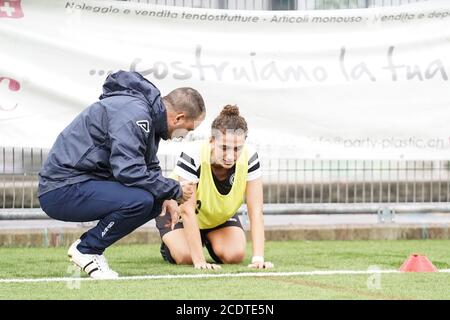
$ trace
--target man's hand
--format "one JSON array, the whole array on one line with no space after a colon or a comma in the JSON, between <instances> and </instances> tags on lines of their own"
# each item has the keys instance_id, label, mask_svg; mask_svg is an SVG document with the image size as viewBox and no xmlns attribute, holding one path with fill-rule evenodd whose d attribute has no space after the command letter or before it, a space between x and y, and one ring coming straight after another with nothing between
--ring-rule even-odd
<instances>
[{"instance_id":1,"label":"man's hand","mask_svg":"<svg viewBox=\"0 0 450 320\"><path fill-rule=\"evenodd\" d=\"M180 216L180 209L176 201L174 200L165 200L162 205L162 210L160 216L164 216L168 211L171 217L170 222L171 229L172 231L175 225L178 221ZM170 225L166 225L167 228Z\"/></svg>"},{"instance_id":2,"label":"man's hand","mask_svg":"<svg viewBox=\"0 0 450 320\"><path fill-rule=\"evenodd\" d=\"M181 203L183 203L187 201L193 194L193 187L195 184L195 183L188 181L183 181L179 183L181 184L183 194L182 196Z\"/></svg>"},{"instance_id":3,"label":"man's hand","mask_svg":"<svg viewBox=\"0 0 450 320\"><path fill-rule=\"evenodd\" d=\"M208 263L205 262L203 263L194 264L194 268L197 269L204 269L217 270L221 269L221 267L220 265Z\"/></svg>"}]
</instances>

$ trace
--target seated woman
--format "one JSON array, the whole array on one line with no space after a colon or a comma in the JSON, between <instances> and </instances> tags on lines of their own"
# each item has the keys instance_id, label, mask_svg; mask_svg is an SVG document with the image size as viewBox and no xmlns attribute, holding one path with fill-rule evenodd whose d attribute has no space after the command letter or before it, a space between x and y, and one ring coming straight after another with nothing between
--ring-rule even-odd
<instances>
[{"instance_id":1,"label":"seated woman","mask_svg":"<svg viewBox=\"0 0 450 320\"><path fill-rule=\"evenodd\" d=\"M181 218L171 229L170 215L166 214L156 218L156 223L162 239L161 254L166 261L178 264L192 264L199 269L220 269L219 263L232 264L241 263L244 259L246 251L246 237L237 213L246 196L253 249L253 256L249 268L272 268L273 264L264 260L263 186L258 155L254 149L245 143L248 131L247 122L240 116L238 107L229 105L224 107L220 115L212 122L212 134L209 140L196 143L189 149L182 152L171 176L183 183L193 183L193 196L180 206ZM202 247L205 245L216 264L206 262Z\"/></svg>"}]
</instances>

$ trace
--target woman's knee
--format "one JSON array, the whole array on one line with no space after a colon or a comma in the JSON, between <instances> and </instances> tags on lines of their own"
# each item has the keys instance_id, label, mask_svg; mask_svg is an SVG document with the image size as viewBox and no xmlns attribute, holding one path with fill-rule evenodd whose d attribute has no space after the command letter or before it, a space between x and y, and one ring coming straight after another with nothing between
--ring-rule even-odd
<instances>
[{"instance_id":1,"label":"woman's knee","mask_svg":"<svg viewBox=\"0 0 450 320\"><path fill-rule=\"evenodd\" d=\"M190 265L193 263L190 255L186 253L179 253L174 257L173 257L176 263L176 264L181 265Z\"/></svg>"},{"instance_id":2,"label":"woman's knee","mask_svg":"<svg viewBox=\"0 0 450 320\"><path fill-rule=\"evenodd\" d=\"M221 261L225 264L236 264L240 263L244 260L245 256L245 250L230 250L225 249L218 252L215 251L216 254Z\"/></svg>"},{"instance_id":3,"label":"woman's knee","mask_svg":"<svg viewBox=\"0 0 450 320\"><path fill-rule=\"evenodd\" d=\"M192 264L192 259L190 254L190 250L186 242L184 234L183 229L176 229L167 233L162 236L161 253L165 259L172 263L179 264ZM165 256L168 258L166 259Z\"/></svg>"},{"instance_id":4,"label":"woman's knee","mask_svg":"<svg viewBox=\"0 0 450 320\"><path fill-rule=\"evenodd\" d=\"M173 264L192 264L192 260L189 254L174 250L171 251L167 245L163 242L162 242L160 251L162 256L164 260Z\"/></svg>"},{"instance_id":5,"label":"woman's knee","mask_svg":"<svg viewBox=\"0 0 450 320\"><path fill-rule=\"evenodd\" d=\"M166 245L166 249L163 255L163 257L165 260L177 265L192 264L192 259L189 253L190 252L185 252L178 250L174 250L173 247L171 251Z\"/></svg>"}]
</instances>

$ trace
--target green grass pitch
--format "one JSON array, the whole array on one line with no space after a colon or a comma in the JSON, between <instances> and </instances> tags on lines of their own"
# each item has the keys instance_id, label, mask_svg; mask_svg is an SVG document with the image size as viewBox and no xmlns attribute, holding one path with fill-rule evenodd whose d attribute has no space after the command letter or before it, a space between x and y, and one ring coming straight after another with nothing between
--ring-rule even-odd
<instances>
[{"instance_id":1,"label":"green grass pitch","mask_svg":"<svg viewBox=\"0 0 450 320\"><path fill-rule=\"evenodd\" d=\"M379 275L379 287L368 287L370 274L354 275L319 275L212 278L190 279L153 279L101 281L82 281L77 284L65 281L58 282L12 283L0 282L0 299L184 299L360 299L450 299L450 273L401 273ZM266 243L266 257L276 265L272 272L310 271L323 270L366 270L372 266L387 270L398 269L404 260L412 253L426 254L438 269L450 269L450 240L408 240L404 241L285 241ZM247 258L242 265L224 265L220 271L199 271L190 266L174 266L163 261L159 253L159 245L113 245L106 253L110 266L122 276L149 275L212 274L255 272L247 268L251 253L249 244ZM71 268L66 253L67 248L0 248L0 279L16 279L69 277Z\"/></svg>"}]
</instances>

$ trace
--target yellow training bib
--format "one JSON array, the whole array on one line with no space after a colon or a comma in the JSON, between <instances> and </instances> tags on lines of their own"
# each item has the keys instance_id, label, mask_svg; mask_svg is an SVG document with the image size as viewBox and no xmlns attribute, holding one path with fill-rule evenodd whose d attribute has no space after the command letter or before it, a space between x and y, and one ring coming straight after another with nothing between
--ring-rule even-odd
<instances>
[{"instance_id":1,"label":"yellow training bib","mask_svg":"<svg viewBox=\"0 0 450 320\"><path fill-rule=\"evenodd\" d=\"M215 185L212 173L210 160L211 156L211 148L210 144L207 140L201 147L201 168L200 177L196 192L197 206L196 210L198 223L200 229L208 229L213 228L225 222L234 215L243 203L246 188L248 169L248 154L246 145L236 163L235 177L230 192L226 195L220 194Z\"/></svg>"}]
</instances>

